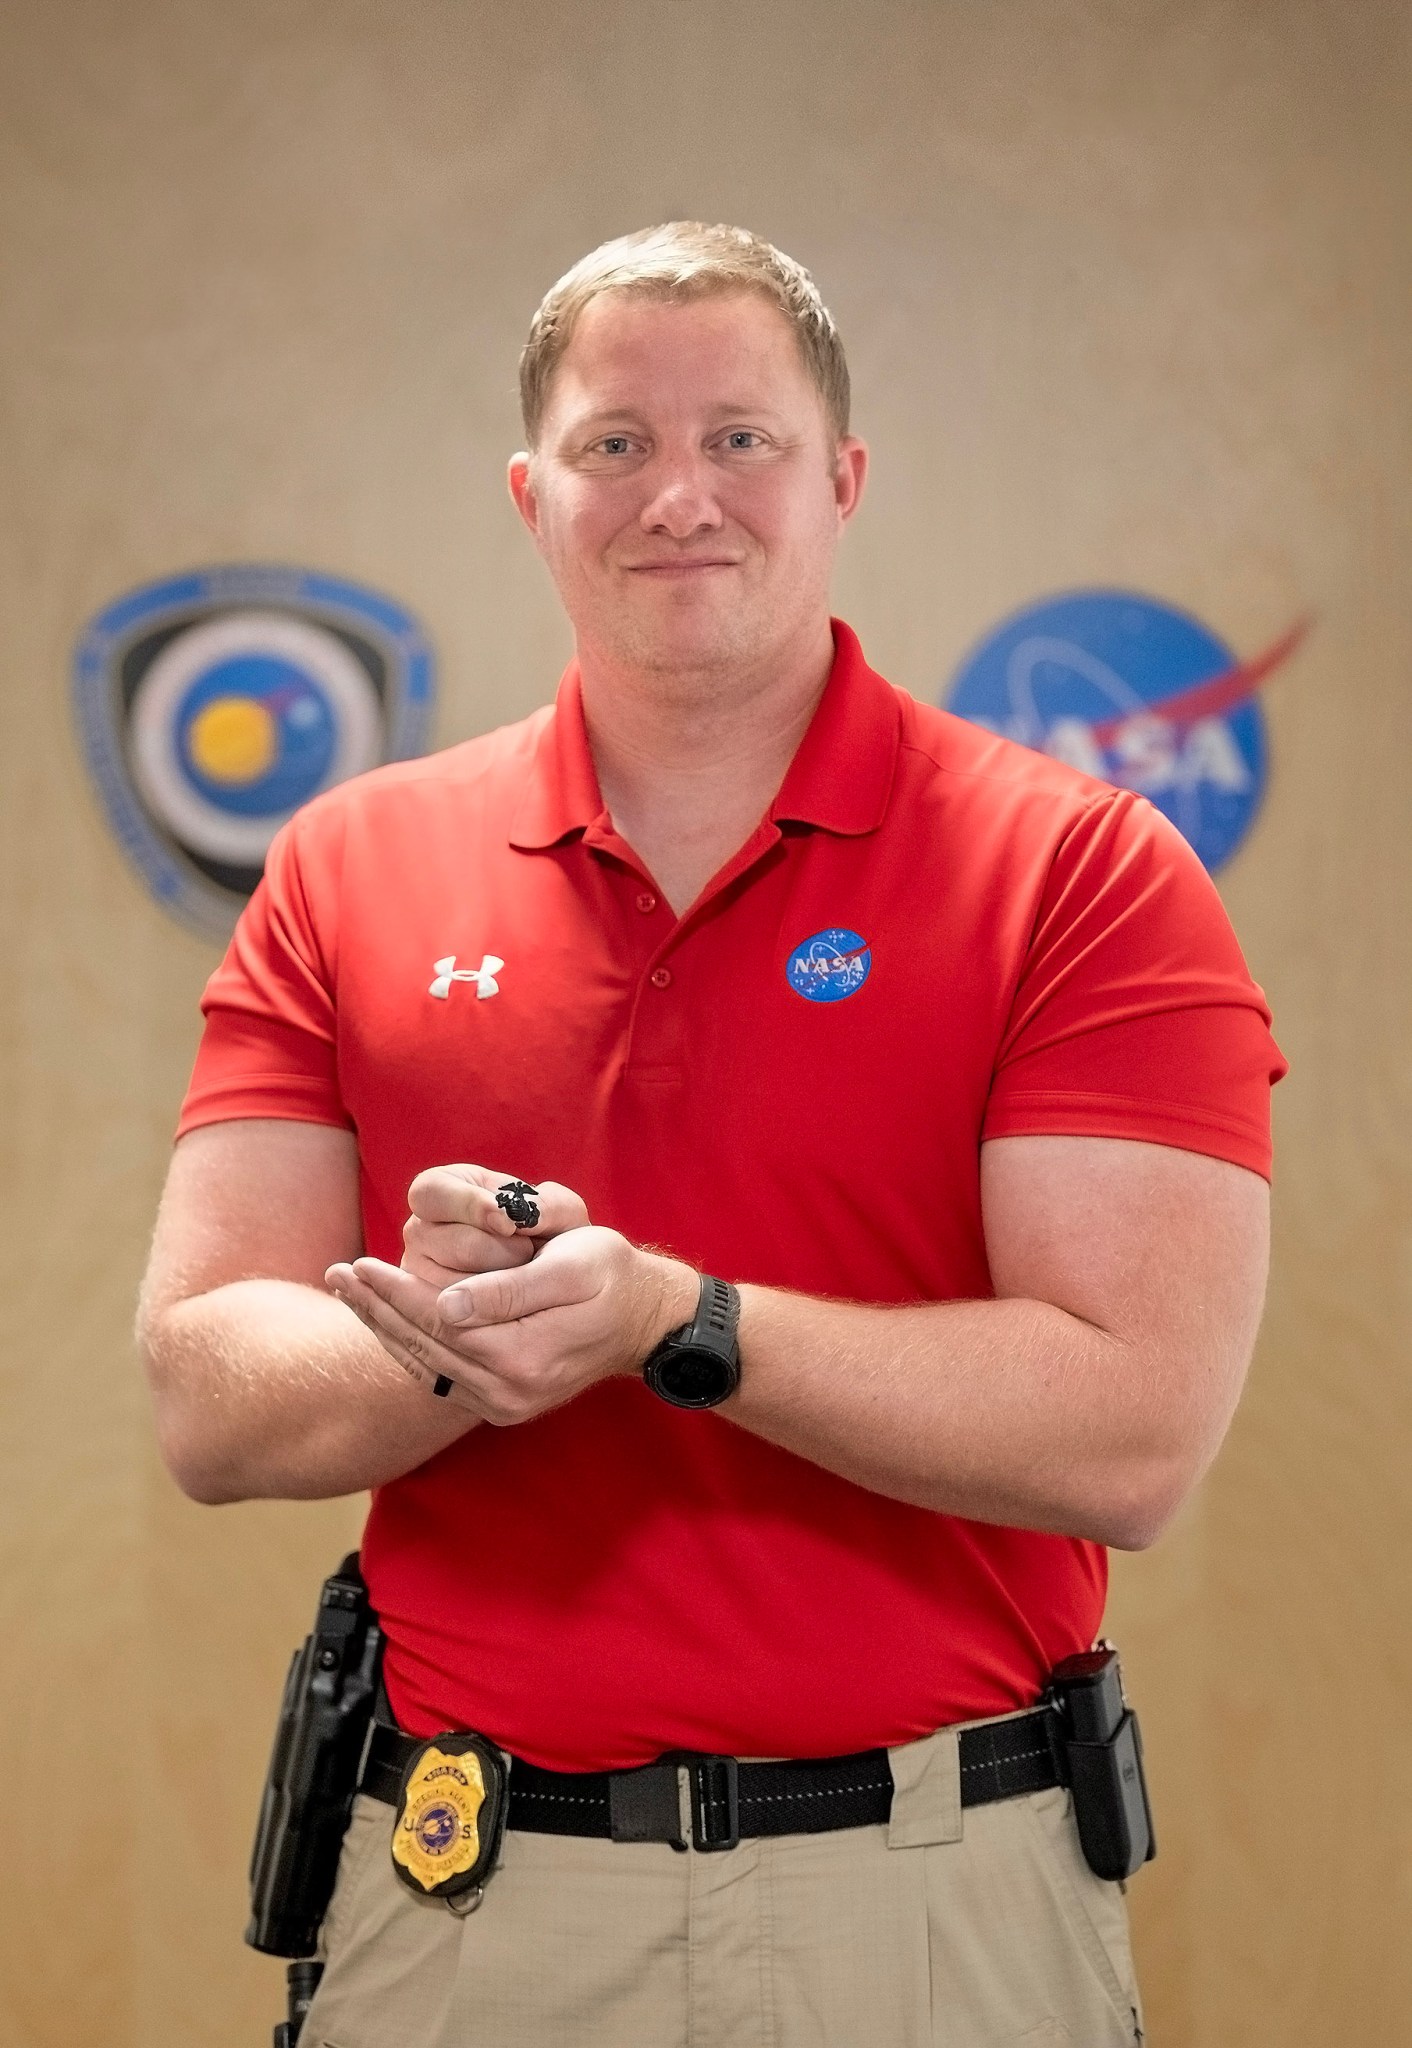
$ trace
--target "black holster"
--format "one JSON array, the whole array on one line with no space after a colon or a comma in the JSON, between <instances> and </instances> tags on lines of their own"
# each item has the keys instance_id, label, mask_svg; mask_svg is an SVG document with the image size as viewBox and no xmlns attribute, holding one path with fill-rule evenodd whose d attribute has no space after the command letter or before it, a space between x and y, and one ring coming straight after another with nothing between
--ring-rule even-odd
<instances>
[{"instance_id":1,"label":"black holster","mask_svg":"<svg viewBox=\"0 0 1412 2048\"><path fill-rule=\"evenodd\" d=\"M244 1939L257 1950L286 1958L312 1957L333 1888L380 1681L381 1633L353 1552L322 1587L313 1631L290 1663L265 1784L250 1869L251 1917Z\"/></svg>"}]
</instances>

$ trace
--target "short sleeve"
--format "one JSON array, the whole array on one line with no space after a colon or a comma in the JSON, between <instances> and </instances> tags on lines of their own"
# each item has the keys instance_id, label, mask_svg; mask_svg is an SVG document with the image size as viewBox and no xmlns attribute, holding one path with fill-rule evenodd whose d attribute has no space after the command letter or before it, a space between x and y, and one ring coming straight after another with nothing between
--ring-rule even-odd
<instances>
[{"instance_id":1,"label":"short sleeve","mask_svg":"<svg viewBox=\"0 0 1412 2048\"><path fill-rule=\"evenodd\" d=\"M1083 1135L1145 1140L1220 1157L1270 1177L1270 1090L1288 1069L1271 1035L1269 1007L1249 973L1216 889L1189 846L1153 806L1125 791L1096 798L1061 842L1053 860L996 1063L982 1136Z\"/></svg>"},{"instance_id":2,"label":"short sleeve","mask_svg":"<svg viewBox=\"0 0 1412 2048\"><path fill-rule=\"evenodd\" d=\"M178 1137L204 1124L243 1118L276 1118L353 1128L338 1085L331 932L337 900L337 848L331 841L328 816L312 818L313 832L303 823L311 814L302 812L271 844L262 881L241 915L225 958L208 983L202 1002L205 1027L178 1125Z\"/></svg>"}]
</instances>

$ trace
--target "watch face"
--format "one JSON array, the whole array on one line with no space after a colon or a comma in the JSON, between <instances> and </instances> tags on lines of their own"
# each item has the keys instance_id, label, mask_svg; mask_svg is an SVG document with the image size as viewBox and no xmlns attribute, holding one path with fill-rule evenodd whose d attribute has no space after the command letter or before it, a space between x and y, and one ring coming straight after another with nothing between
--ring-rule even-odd
<instances>
[{"instance_id":1,"label":"watch face","mask_svg":"<svg viewBox=\"0 0 1412 2048\"><path fill-rule=\"evenodd\" d=\"M692 1408L711 1407L725 1399L735 1386L738 1376L721 1357L709 1351L682 1349L668 1354L653 1362L651 1375L656 1391L675 1405Z\"/></svg>"}]
</instances>

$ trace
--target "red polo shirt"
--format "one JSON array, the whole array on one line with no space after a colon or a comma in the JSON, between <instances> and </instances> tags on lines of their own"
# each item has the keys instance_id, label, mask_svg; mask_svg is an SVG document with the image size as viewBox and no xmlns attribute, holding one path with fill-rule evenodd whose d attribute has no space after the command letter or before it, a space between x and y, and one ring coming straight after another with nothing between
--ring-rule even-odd
<instances>
[{"instance_id":1,"label":"red polo shirt","mask_svg":"<svg viewBox=\"0 0 1412 2048\"><path fill-rule=\"evenodd\" d=\"M1148 804L916 702L868 670L852 632L840 625L831 682L767 819L680 920L603 811L572 667L552 709L445 753L357 778L304 808L284 831L205 1000L207 1024L180 1129L236 1117L289 1117L357 1131L367 1249L397 1261L409 1181L428 1165L463 1160L577 1188L595 1219L725 1277L879 1304L989 1295L977 1168L983 1138L1072 1132L1172 1144L1269 1171L1269 1086L1284 1068L1216 892L1184 842ZM1094 1639L1107 1578L1099 1545L940 1515L868 1492L711 1414L673 1412L634 1381L615 1380L526 1425L479 1429L373 1498L363 1563L388 1635L388 1688L401 1724L419 1733L470 1725L538 1764L573 1769L634 1765L675 1747L749 1755L822 1755L911 1740L945 1723L1031 1703L1054 1662Z\"/></svg>"}]
</instances>

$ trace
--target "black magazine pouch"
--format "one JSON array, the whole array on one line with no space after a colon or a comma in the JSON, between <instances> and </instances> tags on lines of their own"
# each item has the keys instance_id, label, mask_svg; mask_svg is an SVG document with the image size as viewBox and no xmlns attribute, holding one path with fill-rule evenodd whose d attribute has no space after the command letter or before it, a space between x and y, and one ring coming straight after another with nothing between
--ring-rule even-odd
<instances>
[{"instance_id":1,"label":"black magazine pouch","mask_svg":"<svg viewBox=\"0 0 1412 2048\"><path fill-rule=\"evenodd\" d=\"M1063 1661L1050 1676L1050 1696L1058 1718L1057 1736L1084 1858L1098 1877L1111 1881L1125 1881L1156 1854L1138 1721L1124 1699L1117 1653L1106 1644Z\"/></svg>"}]
</instances>

